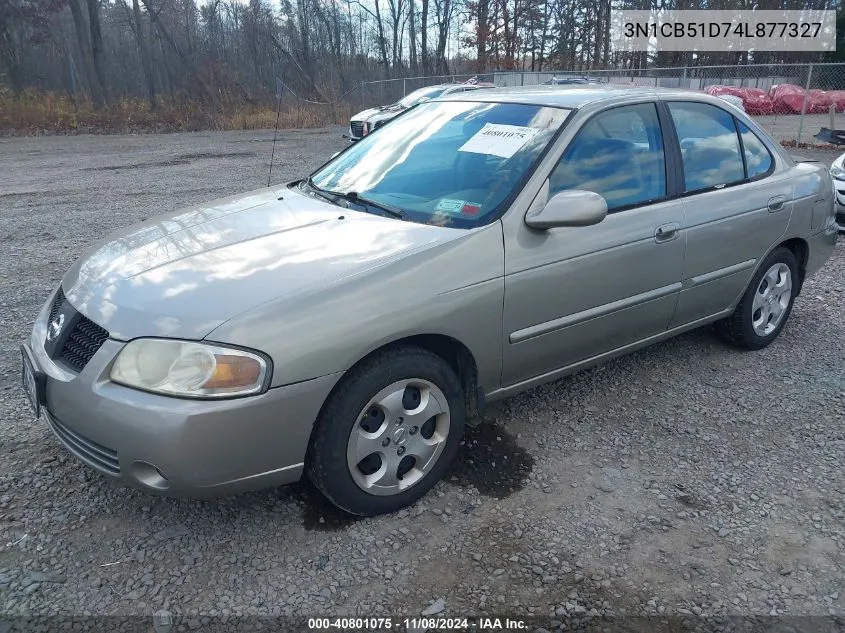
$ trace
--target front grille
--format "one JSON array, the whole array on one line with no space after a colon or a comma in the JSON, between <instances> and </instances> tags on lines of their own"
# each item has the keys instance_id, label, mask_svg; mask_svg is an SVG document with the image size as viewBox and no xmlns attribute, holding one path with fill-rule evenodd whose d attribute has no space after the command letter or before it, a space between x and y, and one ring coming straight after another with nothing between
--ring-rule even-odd
<instances>
[{"instance_id":1,"label":"front grille","mask_svg":"<svg viewBox=\"0 0 845 633\"><path fill-rule=\"evenodd\" d=\"M62 423L52 415L48 413L46 417L53 431L72 453L88 465L106 474L113 475L120 475L119 457L115 451L90 440Z\"/></svg>"},{"instance_id":2,"label":"front grille","mask_svg":"<svg viewBox=\"0 0 845 633\"><path fill-rule=\"evenodd\" d=\"M71 332L60 354L60 359L66 364L77 372L81 372L86 365L107 339L109 335L107 331L82 315Z\"/></svg>"},{"instance_id":3,"label":"front grille","mask_svg":"<svg viewBox=\"0 0 845 633\"><path fill-rule=\"evenodd\" d=\"M63 290L60 285L57 293L51 306L49 317L49 321L52 321L57 315L60 309L65 301Z\"/></svg>"},{"instance_id":4,"label":"front grille","mask_svg":"<svg viewBox=\"0 0 845 633\"><path fill-rule=\"evenodd\" d=\"M60 314L64 314L65 328L72 328L65 336L59 336L51 349L49 339L47 342L48 352L52 358L59 359L72 370L80 373L109 336L108 331L76 311L72 305L68 302L60 285L50 307L49 322L53 322Z\"/></svg>"},{"instance_id":5,"label":"front grille","mask_svg":"<svg viewBox=\"0 0 845 633\"><path fill-rule=\"evenodd\" d=\"M351 121L350 124L351 136L354 138L362 138L363 134L364 123L361 121Z\"/></svg>"}]
</instances>

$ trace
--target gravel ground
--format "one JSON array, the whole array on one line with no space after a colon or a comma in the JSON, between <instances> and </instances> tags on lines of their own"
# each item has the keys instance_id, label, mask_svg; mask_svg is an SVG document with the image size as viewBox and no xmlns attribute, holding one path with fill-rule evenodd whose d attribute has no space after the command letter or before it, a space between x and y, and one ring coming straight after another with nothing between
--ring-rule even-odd
<instances>
[{"instance_id":1,"label":"gravel ground","mask_svg":"<svg viewBox=\"0 0 845 633\"><path fill-rule=\"evenodd\" d=\"M801 114L778 114L777 115L759 116L753 117L756 122L768 132L771 136L779 141L787 140L792 141L798 138L798 132L801 131L801 143L822 143L813 136L818 133L822 127L830 128L830 119L829 114L804 114L803 126L801 122ZM836 113L834 123L835 129L843 129L845 125L845 116L841 113Z\"/></svg>"},{"instance_id":2,"label":"gravel ground","mask_svg":"<svg viewBox=\"0 0 845 633\"><path fill-rule=\"evenodd\" d=\"M708 327L498 403L469 435L462 459L447 480L411 509L375 519L352 520L329 508L307 484L206 502L161 498L114 486L66 454L42 422L34 423L19 387L18 343L27 338L37 308L82 247L113 229L173 207L261 186L266 180L272 132L0 139L0 531L0 615L144 615L163 608L185 617L184 628L202 628L214 615L420 614L425 608L445 616L493 614L543 617L544 627L574 626L593 615L679 616L834 615L831 626L845 625L845 474L845 347L843 341L845 246L806 286L780 339L764 351L744 354L722 345ZM306 173L344 145L339 129L281 132L276 152L278 180ZM813 152L828 163L836 155Z\"/></svg>"}]
</instances>

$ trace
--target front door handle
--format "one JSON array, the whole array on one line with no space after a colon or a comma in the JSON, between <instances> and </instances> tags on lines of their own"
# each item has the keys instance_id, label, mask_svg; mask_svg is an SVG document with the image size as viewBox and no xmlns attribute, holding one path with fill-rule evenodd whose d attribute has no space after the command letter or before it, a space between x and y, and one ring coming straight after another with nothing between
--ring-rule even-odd
<instances>
[{"instance_id":1,"label":"front door handle","mask_svg":"<svg viewBox=\"0 0 845 633\"><path fill-rule=\"evenodd\" d=\"M782 209L787 198L783 195L778 195L770 198L767 205L769 212L774 212L778 211Z\"/></svg>"},{"instance_id":2,"label":"front door handle","mask_svg":"<svg viewBox=\"0 0 845 633\"><path fill-rule=\"evenodd\" d=\"M677 223L669 223L656 227L654 234L655 241L659 243L671 241L678 237L680 225Z\"/></svg>"}]
</instances>

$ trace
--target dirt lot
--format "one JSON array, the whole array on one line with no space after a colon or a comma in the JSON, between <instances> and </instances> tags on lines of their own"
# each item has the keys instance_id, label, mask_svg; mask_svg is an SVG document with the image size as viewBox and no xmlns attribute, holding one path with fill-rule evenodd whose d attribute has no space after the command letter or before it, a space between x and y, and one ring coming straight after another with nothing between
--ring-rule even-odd
<instances>
[{"instance_id":1,"label":"dirt lot","mask_svg":"<svg viewBox=\"0 0 845 633\"><path fill-rule=\"evenodd\" d=\"M306 484L207 502L166 499L116 487L66 454L42 422L35 423L19 388L19 342L27 339L36 310L83 247L111 230L171 208L265 185L272 132L52 138L0 140L0 620L28 614L150 615L160 608L188 617L184 627L201 628L214 616L359 614L369 616L416 614L443 598L441 615L536 615L535 625L551 629L599 615L677 616L780 615L840 617L813 621L813 630L845 624L845 348L843 337L845 250L841 243L825 269L807 284L780 339L764 351L743 354L721 344L706 328L499 403L469 435L463 458L447 481L410 510L372 520L351 520L330 509ZM275 181L306 173L343 146L340 129L282 132L276 150ZM810 629L810 619L796 621L796 630Z\"/></svg>"},{"instance_id":2,"label":"dirt lot","mask_svg":"<svg viewBox=\"0 0 845 633\"><path fill-rule=\"evenodd\" d=\"M802 127L800 115L792 114L779 114L781 115L757 116L753 119L774 138L780 141L792 141L798 138L798 132L801 131L801 143L822 143L813 136L818 133L822 127L830 128L830 117L826 114L805 114ZM845 129L845 116L841 113L836 113L834 123L836 129Z\"/></svg>"}]
</instances>

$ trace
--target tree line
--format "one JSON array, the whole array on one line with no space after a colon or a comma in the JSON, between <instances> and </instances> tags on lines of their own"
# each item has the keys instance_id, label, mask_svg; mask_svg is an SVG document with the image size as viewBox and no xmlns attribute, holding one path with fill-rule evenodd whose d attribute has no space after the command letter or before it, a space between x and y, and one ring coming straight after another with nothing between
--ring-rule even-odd
<instances>
[{"instance_id":1,"label":"tree line","mask_svg":"<svg viewBox=\"0 0 845 633\"><path fill-rule=\"evenodd\" d=\"M91 102L96 109L129 97L146 99L153 110L161 99L181 99L213 104L222 102L271 103L282 90L309 101L332 102L361 86L362 81L398 77L475 73L496 70L584 70L608 68L645 69L652 66L763 63L820 60L820 54L664 53L618 53L610 45L610 17L612 9L694 8L736 8L737 0L335 0L133 0L0 0L0 86L18 95L28 89L64 92ZM829 8L829 0L739 0L750 8Z\"/></svg>"}]
</instances>

